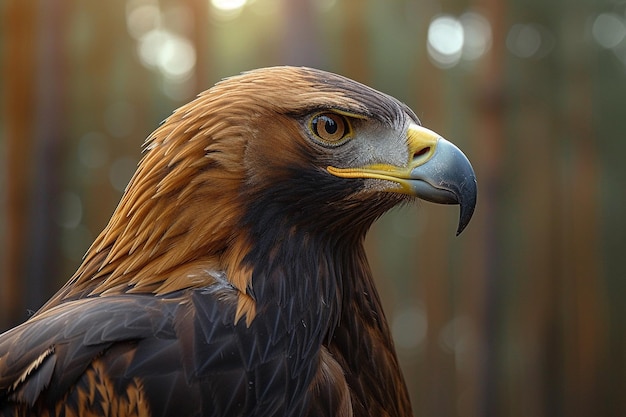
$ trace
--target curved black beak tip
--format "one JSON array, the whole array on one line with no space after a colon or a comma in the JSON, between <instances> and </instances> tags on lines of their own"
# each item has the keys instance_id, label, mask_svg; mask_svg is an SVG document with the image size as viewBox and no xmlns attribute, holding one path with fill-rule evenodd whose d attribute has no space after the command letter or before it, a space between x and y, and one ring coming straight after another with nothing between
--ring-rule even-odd
<instances>
[{"instance_id":1,"label":"curved black beak tip","mask_svg":"<svg viewBox=\"0 0 626 417\"><path fill-rule=\"evenodd\" d=\"M460 184L457 196L460 207L460 211L458 227L456 232L456 236L459 236L469 223L473 215L476 204L477 194L477 183L475 175L471 175L464 183Z\"/></svg>"}]
</instances>

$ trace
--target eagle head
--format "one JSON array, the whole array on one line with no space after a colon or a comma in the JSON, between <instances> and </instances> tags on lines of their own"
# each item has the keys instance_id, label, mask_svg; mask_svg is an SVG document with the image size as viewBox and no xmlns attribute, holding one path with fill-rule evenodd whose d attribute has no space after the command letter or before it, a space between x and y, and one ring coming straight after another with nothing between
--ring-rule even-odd
<instances>
[{"instance_id":1,"label":"eagle head","mask_svg":"<svg viewBox=\"0 0 626 417\"><path fill-rule=\"evenodd\" d=\"M457 147L423 126L408 107L394 98L342 76L310 68L274 67L250 71L224 80L174 112L146 141L143 156L111 220L89 250L81 267L56 300L96 294L135 292L165 293L183 288L206 285L206 269L228 270L229 280L245 294L248 290L252 268L245 260L257 247L267 248L268 253L288 236L327 236L333 239L362 238L373 221L393 206L417 198L444 204L460 204L459 234L470 221L476 201L476 178L469 161Z\"/></svg>"}]
</instances>

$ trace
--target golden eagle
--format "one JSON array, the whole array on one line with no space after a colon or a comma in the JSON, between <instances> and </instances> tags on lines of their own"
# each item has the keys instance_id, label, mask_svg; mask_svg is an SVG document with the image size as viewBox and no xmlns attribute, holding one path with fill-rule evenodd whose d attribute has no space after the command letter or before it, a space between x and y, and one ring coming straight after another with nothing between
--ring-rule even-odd
<instances>
[{"instance_id":1,"label":"golden eagle","mask_svg":"<svg viewBox=\"0 0 626 417\"><path fill-rule=\"evenodd\" d=\"M294 416L411 416L411 406L390 333L364 252L363 241L369 226L388 209L417 197L435 202L460 205L459 234L471 219L476 199L476 180L471 165L458 148L422 126L413 111L396 99L338 75L308 68L276 67L251 71L222 81L179 109L147 138L143 157L111 219L86 254L83 262L69 282L28 321L0 336L0 416Z\"/></svg>"}]
</instances>

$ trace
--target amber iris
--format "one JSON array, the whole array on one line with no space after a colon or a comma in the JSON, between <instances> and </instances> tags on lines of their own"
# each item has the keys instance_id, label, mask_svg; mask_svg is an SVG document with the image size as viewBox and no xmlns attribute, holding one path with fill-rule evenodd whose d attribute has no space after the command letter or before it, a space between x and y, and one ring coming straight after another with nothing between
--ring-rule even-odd
<instances>
[{"instance_id":1,"label":"amber iris","mask_svg":"<svg viewBox=\"0 0 626 417\"><path fill-rule=\"evenodd\" d=\"M316 136L324 142L332 144L336 144L347 136L350 131L348 123L344 116L334 113L322 113L313 117L311 121L311 130Z\"/></svg>"}]
</instances>

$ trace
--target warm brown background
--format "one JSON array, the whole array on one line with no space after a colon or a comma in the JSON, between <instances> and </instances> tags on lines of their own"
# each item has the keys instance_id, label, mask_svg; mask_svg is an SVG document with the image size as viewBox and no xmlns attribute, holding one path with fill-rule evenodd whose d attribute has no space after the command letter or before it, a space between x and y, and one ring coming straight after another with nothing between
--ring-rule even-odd
<instances>
[{"instance_id":1,"label":"warm brown background","mask_svg":"<svg viewBox=\"0 0 626 417\"><path fill-rule=\"evenodd\" d=\"M459 239L454 237L457 208L422 204L388 213L375 227L368 240L368 247L413 399L416 416L573 416L626 416L626 240L626 136L626 4L608 0L551 1L541 0L256 0L225 16L208 0L154 0L64 1L4 0L0 6L0 330L23 321L72 274L87 247L109 218L138 159L142 140L175 108L221 78L251 68L280 64L308 65L342 73L406 101L428 126L459 145L473 162L479 181L479 198L475 218ZM446 67L427 51L427 32L432 21L446 14L455 25L443 32L443 40L454 44L460 23L469 16L487 22L492 35L488 52L451 57ZM477 39L465 29L466 44Z\"/></svg>"}]
</instances>

